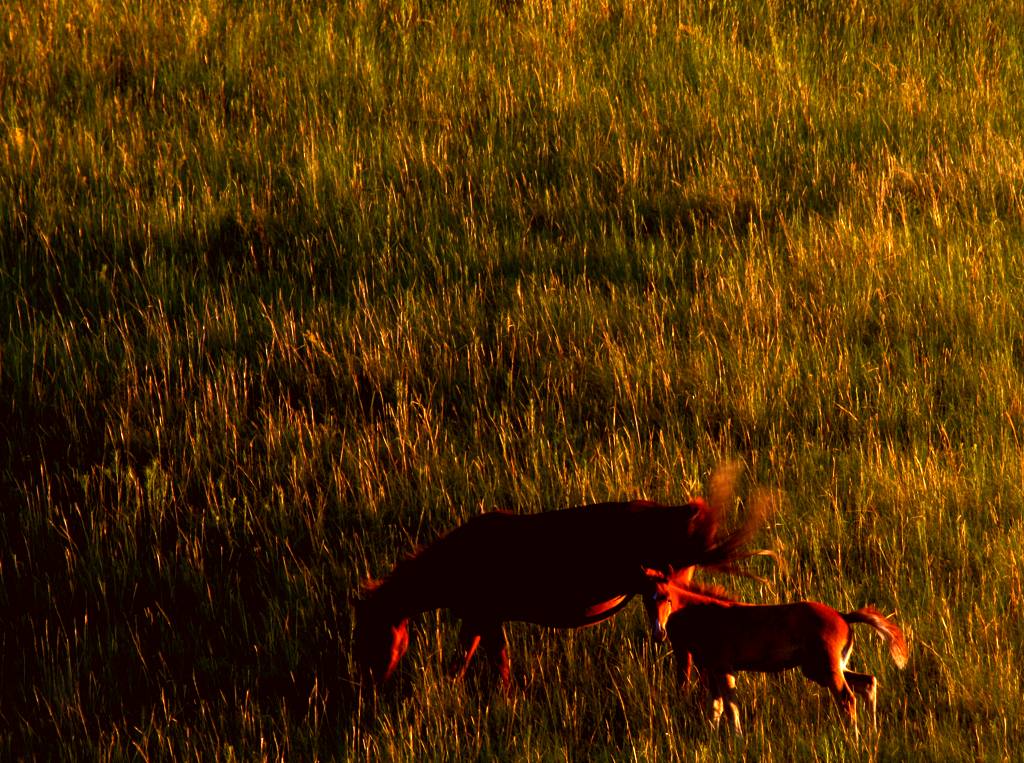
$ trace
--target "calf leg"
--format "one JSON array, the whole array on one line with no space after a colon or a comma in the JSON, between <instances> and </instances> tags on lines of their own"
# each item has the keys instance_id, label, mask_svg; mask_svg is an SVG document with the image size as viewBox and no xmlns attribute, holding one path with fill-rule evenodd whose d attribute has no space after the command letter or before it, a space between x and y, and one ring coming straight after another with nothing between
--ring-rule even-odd
<instances>
[{"instance_id":1,"label":"calf leg","mask_svg":"<svg viewBox=\"0 0 1024 763\"><path fill-rule=\"evenodd\" d=\"M711 719L713 727L717 728L722 714L724 710L724 700L716 693L717 689L716 677L711 675L709 671L701 667L698 671L699 678L705 692L710 702L710 707L712 715Z\"/></svg>"},{"instance_id":2,"label":"calf leg","mask_svg":"<svg viewBox=\"0 0 1024 763\"><path fill-rule=\"evenodd\" d=\"M873 675L857 673L852 671L844 671L844 677L848 686L851 688L854 693L860 695L866 701L871 712L873 730L877 728L876 705L877 707L877 680Z\"/></svg>"},{"instance_id":3,"label":"calf leg","mask_svg":"<svg viewBox=\"0 0 1024 763\"><path fill-rule=\"evenodd\" d=\"M852 726L856 737L860 737L856 724L856 702L854 693L846 682L843 672L837 668L831 675L831 679L827 685L847 724Z\"/></svg>"},{"instance_id":4,"label":"calf leg","mask_svg":"<svg viewBox=\"0 0 1024 763\"><path fill-rule=\"evenodd\" d=\"M741 735L742 731L740 722L738 705L735 698L735 677L731 674L707 671L702 673L703 678L710 695L713 726L717 728L723 714L727 715L728 720L736 734Z\"/></svg>"},{"instance_id":5,"label":"calf leg","mask_svg":"<svg viewBox=\"0 0 1024 763\"><path fill-rule=\"evenodd\" d=\"M691 653L686 651L675 652L676 660L676 676L678 685L680 688L689 684L690 680L693 661Z\"/></svg>"},{"instance_id":6,"label":"calf leg","mask_svg":"<svg viewBox=\"0 0 1024 763\"><path fill-rule=\"evenodd\" d=\"M731 720L734 730L737 735L742 735L738 703L735 696L735 676L727 673L724 677L724 688L723 695L726 705L726 710Z\"/></svg>"},{"instance_id":7,"label":"calf leg","mask_svg":"<svg viewBox=\"0 0 1024 763\"><path fill-rule=\"evenodd\" d=\"M848 725L852 725L857 736L856 717L856 702L854 693L846 681L843 667L845 660L840 653L827 650L815 658L805 661L801 666L801 670L807 678L828 689Z\"/></svg>"}]
</instances>

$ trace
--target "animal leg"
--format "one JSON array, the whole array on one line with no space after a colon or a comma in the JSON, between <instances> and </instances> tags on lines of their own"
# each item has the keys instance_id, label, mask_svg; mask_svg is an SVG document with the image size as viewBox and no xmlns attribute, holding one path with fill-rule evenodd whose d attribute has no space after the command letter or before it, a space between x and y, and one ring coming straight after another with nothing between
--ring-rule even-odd
<instances>
[{"instance_id":1,"label":"animal leg","mask_svg":"<svg viewBox=\"0 0 1024 763\"><path fill-rule=\"evenodd\" d=\"M681 652L676 652L676 674L678 686L681 688L689 684L690 680L693 662L692 654L686 650Z\"/></svg>"},{"instance_id":2,"label":"animal leg","mask_svg":"<svg viewBox=\"0 0 1024 763\"><path fill-rule=\"evenodd\" d=\"M828 687L847 724L853 727L855 736L859 738L859 732L856 725L856 700L853 692L845 679L843 671L837 668L831 675Z\"/></svg>"},{"instance_id":3,"label":"animal leg","mask_svg":"<svg viewBox=\"0 0 1024 763\"><path fill-rule=\"evenodd\" d=\"M464 623L461 629L460 640L462 644L462 652L461 657L454 660L449 670L449 673L453 679L459 680L464 676L469 664L473 657L481 641L481 636L479 630Z\"/></svg>"},{"instance_id":4,"label":"animal leg","mask_svg":"<svg viewBox=\"0 0 1024 763\"><path fill-rule=\"evenodd\" d=\"M724 709L724 700L717 693L717 684L716 677L711 675L710 671L702 668L698 670L700 681L710 702L711 717L712 727L717 728Z\"/></svg>"},{"instance_id":5,"label":"animal leg","mask_svg":"<svg viewBox=\"0 0 1024 763\"><path fill-rule=\"evenodd\" d=\"M854 693L860 695L866 701L871 712L873 730L877 728L877 717L876 713L877 699L877 680L874 675L857 673L852 671L844 671L844 677L848 686L851 688Z\"/></svg>"},{"instance_id":6,"label":"animal leg","mask_svg":"<svg viewBox=\"0 0 1024 763\"><path fill-rule=\"evenodd\" d=\"M511 686L511 671L510 660L508 655L507 644L501 624L500 623L484 630L482 634L482 641L488 661L497 671L502 685L507 691Z\"/></svg>"},{"instance_id":7,"label":"animal leg","mask_svg":"<svg viewBox=\"0 0 1024 763\"><path fill-rule=\"evenodd\" d=\"M717 729L724 710L724 699L719 696L713 696L711 700L712 720L712 726Z\"/></svg>"},{"instance_id":8,"label":"animal leg","mask_svg":"<svg viewBox=\"0 0 1024 763\"><path fill-rule=\"evenodd\" d=\"M732 674L713 672L702 672L702 676L711 698L712 724L717 728L724 713L727 717L735 733L741 735L742 731L739 716L738 704L735 699L735 678Z\"/></svg>"},{"instance_id":9,"label":"animal leg","mask_svg":"<svg viewBox=\"0 0 1024 763\"><path fill-rule=\"evenodd\" d=\"M725 674L723 682L722 694L725 704L725 710L728 715L734 730L737 735L742 735L738 703L735 697L735 676L732 674Z\"/></svg>"}]
</instances>

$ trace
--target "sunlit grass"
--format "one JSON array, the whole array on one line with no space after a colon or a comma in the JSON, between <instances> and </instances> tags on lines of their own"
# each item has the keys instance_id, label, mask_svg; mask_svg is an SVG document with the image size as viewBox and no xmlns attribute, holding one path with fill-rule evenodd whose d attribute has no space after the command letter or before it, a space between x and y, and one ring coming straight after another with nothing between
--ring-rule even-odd
<instances>
[{"instance_id":1,"label":"sunlit grass","mask_svg":"<svg viewBox=\"0 0 1024 763\"><path fill-rule=\"evenodd\" d=\"M0 747L11 754L75 757L661 759L1006 759L1022 744L1020 664L1024 493L1024 273L1021 10L1014 3L810 3L527 2L150 3L55 0L0 8L0 568L5 626L0 664ZM484 677L453 686L443 674L456 631L446 614L420 617L397 690L372 699L352 683L349 596L416 546L494 506L529 511L634 495L673 501L701 491L718 463L740 459L748 484L775 487L783 500L759 541L780 553L780 568L758 567L770 584L735 583L753 601L814 597L842 609L874 602L910 631L912 662L899 673L870 633L859 637L854 662L880 677L880 730L856 743L839 726L825 693L799 676L739 679L747 738L735 741L707 729L699 693L673 688L670 657L647 642L639 611L581 633L508 626L517 690L505 697Z\"/></svg>"}]
</instances>

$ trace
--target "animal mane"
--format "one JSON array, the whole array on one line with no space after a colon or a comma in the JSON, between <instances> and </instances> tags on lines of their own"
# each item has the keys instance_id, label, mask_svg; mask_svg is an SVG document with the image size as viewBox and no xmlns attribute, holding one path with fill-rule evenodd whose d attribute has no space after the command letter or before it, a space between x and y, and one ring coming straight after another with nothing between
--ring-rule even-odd
<instances>
[{"instance_id":1,"label":"animal mane","mask_svg":"<svg viewBox=\"0 0 1024 763\"><path fill-rule=\"evenodd\" d=\"M662 581L674 588L691 593L696 595L732 603L739 601L733 594L721 585L702 583L691 580L688 582L677 577L665 576Z\"/></svg>"},{"instance_id":2,"label":"animal mane","mask_svg":"<svg viewBox=\"0 0 1024 763\"><path fill-rule=\"evenodd\" d=\"M721 585L696 582L692 580L686 581L680 576L679 571L671 571L668 575L659 571L650 571L649 575L654 575L659 582L667 584L671 587L694 594L727 602L734 603L739 601L731 592Z\"/></svg>"},{"instance_id":3,"label":"animal mane","mask_svg":"<svg viewBox=\"0 0 1024 763\"><path fill-rule=\"evenodd\" d=\"M415 568L424 549L423 545L418 545L399 560L388 574L381 578L367 578L360 586L360 595L364 597L370 597L386 588L388 584L401 579L407 574L411 568Z\"/></svg>"},{"instance_id":4,"label":"animal mane","mask_svg":"<svg viewBox=\"0 0 1024 763\"><path fill-rule=\"evenodd\" d=\"M735 603L737 598L721 585L696 583L691 581L689 584L675 584L679 587L696 594L704 596L722 601Z\"/></svg>"},{"instance_id":5,"label":"animal mane","mask_svg":"<svg viewBox=\"0 0 1024 763\"><path fill-rule=\"evenodd\" d=\"M357 592L352 598L352 602L364 612L364 618L372 613L377 613L384 604L395 583L401 584L402 580L408 576L411 570L416 570L417 560L425 548L419 545L399 559L391 571L383 577L368 577L357 587Z\"/></svg>"}]
</instances>

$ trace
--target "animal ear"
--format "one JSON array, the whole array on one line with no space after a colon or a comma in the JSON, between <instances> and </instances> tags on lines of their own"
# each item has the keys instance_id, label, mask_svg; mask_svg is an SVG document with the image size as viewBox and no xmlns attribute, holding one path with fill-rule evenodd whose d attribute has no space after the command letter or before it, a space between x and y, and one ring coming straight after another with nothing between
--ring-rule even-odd
<instances>
[{"instance_id":1,"label":"animal ear","mask_svg":"<svg viewBox=\"0 0 1024 763\"><path fill-rule=\"evenodd\" d=\"M358 587L356 591L349 596L349 604L358 610L363 605L367 602L367 598L375 589L379 587L380 582L374 579L370 578Z\"/></svg>"},{"instance_id":2,"label":"animal ear","mask_svg":"<svg viewBox=\"0 0 1024 763\"><path fill-rule=\"evenodd\" d=\"M674 583L690 584L692 581L695 569L695 566L687 566L673 571L671 577Z\"/></svg>"},{"instance_id":3,"label":"animal ear","mask_svg":"<svg viewBox=\"0 0 1024 763\"><path fill-rule=\"evenodd\" d=\"M704 499L700 497L694 497L684 506L688 510L687 525L688 531L692 533L715 519L715 515Z\"/></svg>"},{"instance_id":4,"label":"animal ear","mask_svg":"<svg viewBox=\"0 0 1024 763\"><path fill-rule=\"evenodd\" d=\"M703 501L699 498L695 498L690 500L681 507L687 512L687 521L692 524L699 516L702 512L701 510Z\"/></svg>"}]
</instances>

